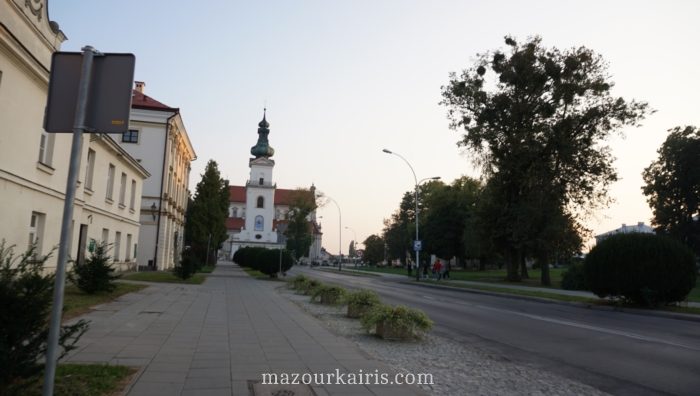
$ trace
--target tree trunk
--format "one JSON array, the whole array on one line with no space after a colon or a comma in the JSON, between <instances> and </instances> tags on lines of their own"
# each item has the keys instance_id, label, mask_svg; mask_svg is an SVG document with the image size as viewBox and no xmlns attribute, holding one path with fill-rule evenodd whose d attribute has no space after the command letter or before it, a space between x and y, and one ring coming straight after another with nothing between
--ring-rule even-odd
<instances>
[{"instance_id":1,"label":"tree trunk","mask_svg":"<svg viewBox=\"0 0 700 396\"><path fill-rule=\"evenodd\" d=\"M520 257L521 278L522 279L530 279L527 267L527 261L523 254Z\"/></svg>"},{"instance_id":2,"label":"tree trunk","mask_svg":"<svg viewBox=\"0 0 700 396\"><path fill-rule=\"evenodd\" d=\"M544 256L540 264L541 270L541 285L544 286L551 286L551 282L550 275L548 260L546 256Z\"/></svg>"},{"instance_id":3,"label":"tree trunk","mask_svg":"<svg viewBox=\"0 0 700 396\"><path fill-rule=\"evenodd\" d=\"M507 266L507 281L512 282L519 282L521 279L519 275L519 269L521 253L518 249L515 251L511 251L508 257Z\"/></svg>"}]
</instances>

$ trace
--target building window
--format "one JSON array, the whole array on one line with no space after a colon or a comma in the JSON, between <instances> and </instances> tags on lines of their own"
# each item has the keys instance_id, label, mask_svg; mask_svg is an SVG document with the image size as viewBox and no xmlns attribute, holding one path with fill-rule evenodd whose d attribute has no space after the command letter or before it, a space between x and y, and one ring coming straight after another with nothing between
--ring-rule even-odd
<instances>
[{"instance_id":1,"label":"building window","mask_svg":"<svg viewBox=\"0 0 700 396\"><path fill-rule=\"evenodd\" d=\"M261 196L260 195L257 199L257 208L264 208L264 198Z\"/></svg>"},{"instance_id":2,"label":"building window","mask_svg":"<svg viewBox=\"0 0 700 396\"><path fill-rule=\"evenodd\" d=\"M96 154L94 150L88 149L87 164L85 179L85 188L92 191L93 185L93 176L94 172L95 158Z\"/></svg>"},{"instance_id":3,"label":"building window","mask_svg":"<svg viewBox=\"0 0 700 396\"><path fill-rule=\"evenodd\" d=\"M126 261L130 261L132 257L131 256L131 248L132 236L131 234L127 234L126 241L126 248L125 259Z\"/></svg>"},{"instance_id":4,"label":"building window","mask_svg":"<svg viewBox=\"0 0 700 396\"><path fill-rule=\"evenodd\" d=\"M259 185L263 185L264 183L264 178L260 177L262 178L259 178Z\"/></svg>"},{"instance_id":5,"label":"building window","mask_svg":"<svg viewBox=\"0 0 700 396\"><path fill-rule=\"evenodd\" d=\"M29 246L35 245L35 249L33 255L34 258L38 260L41 255L43 238L43 231L45 218L45 214L37 212L32 212L31 214L29 232L28 236L28 240Z\"/></svg>"},{"instance_id":6,"label":"building window","mask_svg":"<svg viewBox=\"0 0 700 396\"><path fill-rule=\"evenodd\" d=\"M107 179L107 186L106 197L108 200L112 200L113 198L114 176L115 178L115 167L113 164L109 164Z\"/></svg>"},{"instance_id":7,"label":"building window","mask_svg":"<svg viewBox=\"0 0 700 396\"><path fill-rule=\"evenodd\" d=\"M109 230L105 228L103 228L102 231L102 243L107 244L108 244L108 240Z\"/></svg>"},{"instance_id":8,"label":"building window","mask_svg":"<svg viewBox=\"0 0 700 396\"><path fill-rule=\"evenodd\" d=\"M263 221L263 216L259 215L255 217L254 230L257 231L263 231L263 225L264 219Z\"/></svg>"},{"instance_id":9,"label":"building window","mask_svg":"<svg viewBox=\"0 0 700 396\"><path fill-rule=\"evenodd\" d=\"M116 232L115 234L114 249L114 261L116 262L120 261L120 254L121 236L121 232Z\"/></svg>"},{"instance_id":10,"label":"building window","mask_svg":"<svg viewBox=\"0 0 700 396\"><path fill-rule=\"evenodd\" d=\"M131 184L131 185L130 206L129 206L132 211L135 207L136 186L136 181L132 179Z\"/></svg>"},{"instance_id":11,"label":"building window","mask_svg":"<svg viewBox=\"0 0 700 396\"><path fill-rule=\"evenodd\" d=\"M52 166L53 145L54 147L55 134L51 134L46 132L42 130L40 139L39 156L38 161L48 166Z\"/></svg>"},{"instance_id":12,"label":"building window","mask_svg":"<svg viewBox=\"0 0 700 396\"><path fill-rule=\"evenodd\" d=\"M125 203L125 197L126 187L127 177L126 173L121 172L120 186L119 205L124 205Z\"/></svg>"},{"instance_id":13,"label":"building window","mask_svg":"<svg viewBox=\"0 0 700 396\"><path fill-rule=\"evenodd\" d=\"M138 143L139 134L138 130L131 129L122 134L122 142L127 143Z\"/></svg>"}]
</instances>

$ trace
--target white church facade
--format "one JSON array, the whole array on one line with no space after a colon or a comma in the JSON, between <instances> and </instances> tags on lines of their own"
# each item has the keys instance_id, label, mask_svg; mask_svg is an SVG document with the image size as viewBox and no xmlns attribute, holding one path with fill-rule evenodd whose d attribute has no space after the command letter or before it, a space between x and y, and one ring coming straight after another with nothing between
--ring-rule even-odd
<instances>
[{"instance_id":1,"label":"white church facade","mask_svg":"<svg viewBox=\"0 0 700 396\"><path fill-rule=\"evenodd\" d=\"M269 144L268 138L269 132L269 125L264 114L263 120L259 123L257 144L251 148L251 153L254 157L249 160L250 174L249 179L244 186L229 185L229 216L226 222L228 239L222 248L224 255L230 259L240 247L253 246L275 249L285 247L286 241L284 234L286 227L288 213L292 205L293 200L300 190L278 188L273 181L273 170L276 162L271 158L274 154L274 150ZM307 218L314 239L307 255L309 260L316 260L321 254L322 233L316 219L316 214L314 210ZM309 195L308 199L315 199L315 188L312 184L311 189L301 193Z\"/></svg>"}]
</instances>

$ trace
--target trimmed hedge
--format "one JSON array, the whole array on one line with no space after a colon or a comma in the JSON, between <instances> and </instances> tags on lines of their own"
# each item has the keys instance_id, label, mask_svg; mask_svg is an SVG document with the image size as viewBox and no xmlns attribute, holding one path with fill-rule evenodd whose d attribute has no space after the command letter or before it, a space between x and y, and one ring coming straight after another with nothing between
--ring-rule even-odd
<instances>
[{"instance_id":1,"label":"trimmed hedge","mask_svg":"<svg viewBox=\"0 0 700 396\"><path fill-rule=\"evenodd\" d=\"M391 306L379 304L375 306L362 316L361 321L362 327L370 333L373 329L377 335L384 339L402 340L406 340L422 338L423 335L432 329L433 323L423 311L402 306Z\"/></svg>"},{"instance_id":2,"label":"trimmed hedge","mask_svg":"<svg viewBox=\"0 0 700 396\"><path fill-rule=\"evenodd\" d=\"M290 252L282 249L281 254L279 249L269 249L257 247L246 247L238 249L234 254L233 259L240 266L257 270L274 278L280 270L280 253L281 255L281 267L282 273L286 273L294 264L294 260Z\"/></svg>"},{"instance_id":3,"label":"trimmed hedge","mask_svg":"<svg viewBox=\"0 0 700 396\"><path fill-rule=\"evenodd\" d=\"M588 290L585 283L584 263L576 263L569 266L567 270L563 273L562 278L561 285L562 289L569 290Z\"/></svg>"},{"instance_id":4,"label":"trimmed hedge","mask_svg":"<svg viewBox=\"0 0 700 396\"><path fill-rule=\"evenodd\" d=\"M590 290L600 297L619 297L628 302L649 306L683 301L696 284L696 276L695 259L692 251L681 243L668 237L649 234L631 233L614 235L597 244L590 252L586 258L584 267L585 281Z\"/></svg>"}]
</instances>

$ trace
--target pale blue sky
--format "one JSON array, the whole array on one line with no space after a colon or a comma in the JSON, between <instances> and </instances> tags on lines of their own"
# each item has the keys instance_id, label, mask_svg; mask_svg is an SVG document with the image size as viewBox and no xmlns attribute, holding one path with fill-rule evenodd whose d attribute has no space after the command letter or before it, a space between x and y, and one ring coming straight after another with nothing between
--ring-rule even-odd
<instances>
[{"instance_id":1,"label":"pale blue sky","mask_svg":"<svg viewBox=\"0 0 700 396\"><path fill-rule=\"evenodd\" d=\"M456 146L459 134L449 129L444 107L439 106L441 86L448 82L448 73L468 67L477 53L501 47L506 33L521 38L540 34L545 44L562 48L584 45L602 54L609 63L616 95L648 101L657 113L649 117L641 128L627 130L625 138L610 141L621 180L610 190L617 203L593 216L587 225L598 233L639 221L650 222L651 213L641 192L641 171L653 160L668 128L678 125L700 125L697 96L700 91L700 58L698 54L700 2L684 1L278 1L265 2L134 0L105 1L51 0L48 12L69 38L61 49L73 52L88 44L104 52L133 52L136 56L136 79L146 82L146 94L180 110L199 159L193 164L192 191L208 159L214 158L233 185L247 180L249 151L257 139L256 130L265 101L271 126L270 143L276 149L274 178L280 188L310 187L311 183L341 204L343 226L354 228L360 241L382 229L382 221L396 209L404 191L413 189L413 176L401 159L380 152L385 146L409 159L419 177L441 176L446 183L463 174L479 176ZM338 214L334 204L320 209L326 249L338 252ZM354 235L343 228L343 254Z\"/></svg>"}]
</instances>

